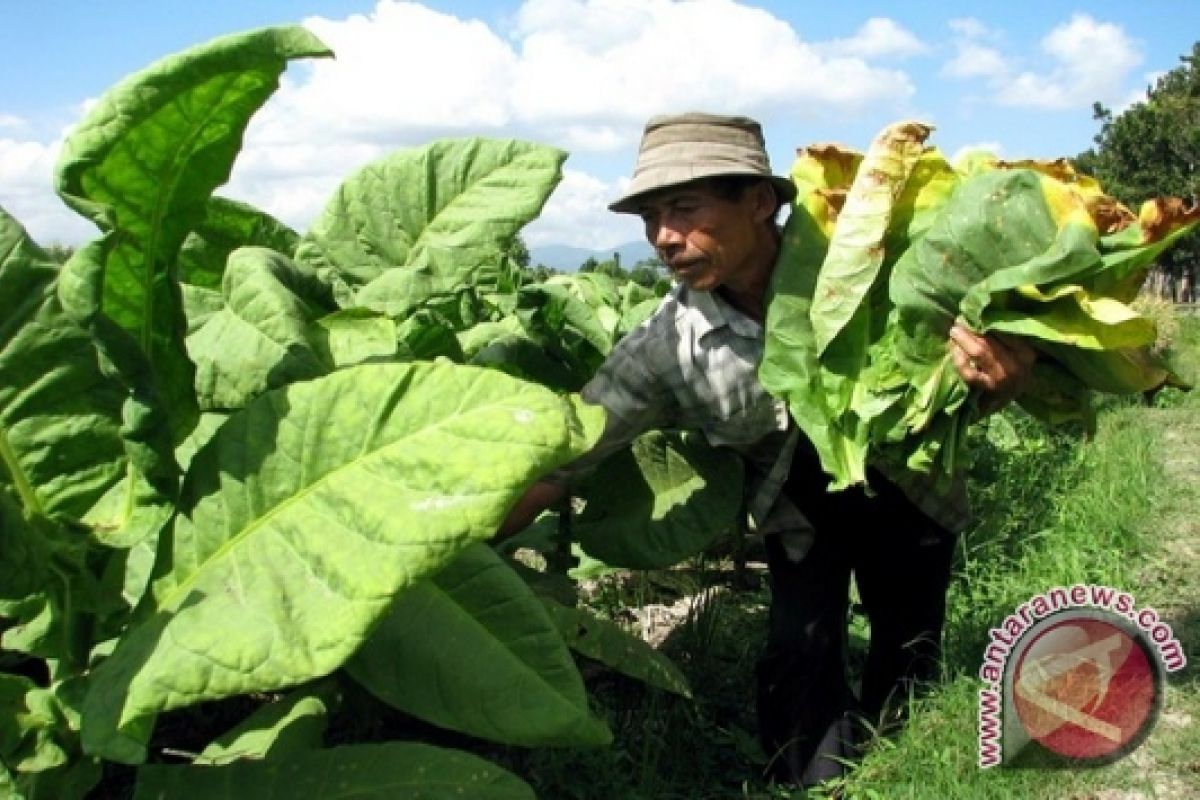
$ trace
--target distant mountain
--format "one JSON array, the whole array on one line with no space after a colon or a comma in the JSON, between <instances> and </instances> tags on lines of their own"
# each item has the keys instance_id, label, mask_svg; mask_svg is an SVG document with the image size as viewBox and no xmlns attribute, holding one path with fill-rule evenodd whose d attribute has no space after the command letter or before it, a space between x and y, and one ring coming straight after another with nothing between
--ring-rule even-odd
<instances>
[{"instance_id":1,"label":"distant mountain","mask_svg":"<svg viewBox=\"0 0 1200 800\"><path fill-rule=\"evenodd\" d=\"M540 264L563 271L574 271L589 258L593 258L600 262L613 259L614 253L619 255L620 265L627 270L641 260L654 257L654 251L647 241L632 241L609 250L593 250L565 245L548 245L530 248L530 266L536 266Z\"/></svg>"}]
</instances>

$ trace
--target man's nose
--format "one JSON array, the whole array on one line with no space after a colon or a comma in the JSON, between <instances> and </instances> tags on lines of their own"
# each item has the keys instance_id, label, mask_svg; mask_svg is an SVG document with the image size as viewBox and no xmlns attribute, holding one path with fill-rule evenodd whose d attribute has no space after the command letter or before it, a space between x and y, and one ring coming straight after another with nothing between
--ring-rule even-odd
<instances>
[{"instance_id":1,"label":"man's nose","mask_svg":"<svg viewBox=\"0 0 1200 800\"><path fill-rule=\"evenodd\" d=\"M685 239L680 228L667 222L660 221L653 232L652 244L657 248L662 249L670 249L682 245Z\"/></svg>"}]
</instances>

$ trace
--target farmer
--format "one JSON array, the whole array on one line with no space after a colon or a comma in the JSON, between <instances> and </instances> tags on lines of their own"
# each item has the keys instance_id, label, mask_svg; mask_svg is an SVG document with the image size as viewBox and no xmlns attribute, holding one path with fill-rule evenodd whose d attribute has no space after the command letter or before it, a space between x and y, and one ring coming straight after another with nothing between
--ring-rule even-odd
<instances>
[{"instance_id":1,"label":"farmer","mask_svg":"<svg viewBox=\"0 0 1200 800\"><path fill-rule=\"evenodd\" d=\"M692 113L652 118L645 129L629 190L608 208L642 217L646 236L677 282L652 318L621 341L582 392L584 399L607 409L607 426L594 450L530 488L509 513L499 536L515 534L562 496L571 477L593 466L649 429L701 429L711 444L736 449L746 461L748 509L765 542L772 590L767 647L757 667L759 730L778 778L807 785L842 773L842 760L855 757L858 718L877 726L887 709L901 708L911 689L936 676L954 536L966 524L968 512L962 480L947 494L938 494L922 475L871 471L871 498L860 490L830 493L815 453L798 432L783 403L768 396L756 375L762 353L766 293L781 247L777 211L797 193L789 179L772 175L759 123L746 118ZM954 363L963 380L995 407L1014 397L1028 374L1032 354L957 327L949 331ZM848 683L845 668L849 582L853 572L872 628L869 654L857 698Z\"/></svg>"}]
</instances>

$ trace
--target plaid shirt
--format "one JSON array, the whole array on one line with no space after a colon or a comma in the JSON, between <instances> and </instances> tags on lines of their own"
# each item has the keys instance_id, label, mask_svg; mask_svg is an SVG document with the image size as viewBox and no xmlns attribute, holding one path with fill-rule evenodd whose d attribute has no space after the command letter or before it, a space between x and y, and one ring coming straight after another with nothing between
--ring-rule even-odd
<instances>
[{"instance_id":1,"label":"plaid shirt","mask_svg":"<svg viewBox=\"0 0 1200 800\"><path fill-rule=\"evenodd\" d=\"M562 482L591 467L650 429L693 429L702 431L711 445L731 447L742 455L746 465L747 508L754 526L761 534L783 534L788 551L797 556L805 551L813 533L810 524L781 491L801 434L788 415L786 403L769 396L756 376L764 345L763 327L717 295L677 285L650 319L620 341L582 393L584 400L607 409L606 431L591 452L549 478ZM937 492L930 477L879 463L880 470L903 490L906 496L928 516L948 531L959 532L970 519L964 482L958 479L949 494Z\"/></svg>"}]
</instances>

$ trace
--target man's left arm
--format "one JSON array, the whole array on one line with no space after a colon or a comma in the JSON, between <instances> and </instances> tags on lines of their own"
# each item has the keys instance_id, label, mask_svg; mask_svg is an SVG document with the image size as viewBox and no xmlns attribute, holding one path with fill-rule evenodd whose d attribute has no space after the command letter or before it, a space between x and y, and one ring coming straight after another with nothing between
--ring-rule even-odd
<instances>
[{"instance_id":1,"label":"man's left arm","mask_svg":"<svg viewBox=\"0 0 1200 800\"><path fill-rule=\"evenodd\" d=\"M982 416L997 411L1019 396L1029 382L1037 352L1026 343L1014 337L1004 337L999 334L982 335L956 323L950 330L950 346L955 367L967 386L981 391L979 407Z\"/></svg>"}]
</instances>

